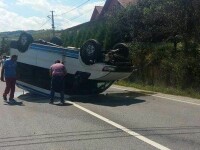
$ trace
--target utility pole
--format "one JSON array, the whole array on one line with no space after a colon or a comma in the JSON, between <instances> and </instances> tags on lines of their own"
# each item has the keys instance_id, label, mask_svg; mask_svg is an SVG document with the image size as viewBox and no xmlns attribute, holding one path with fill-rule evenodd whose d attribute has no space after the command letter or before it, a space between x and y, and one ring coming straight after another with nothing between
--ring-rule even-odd
<instances>
[{"instance_id":1,"label":"utility pole","mask_svg":"<svg viewBox=\"0 0 200 150\"><path fill-rule=\"evenodd\" d=\"M52 26L53 34L53 38L55 36L55 32L54 19L54 13L53 15L54 11L50 11L52 14L52 18L51 16L52 22Z\"/></svg>"}]
</instances>

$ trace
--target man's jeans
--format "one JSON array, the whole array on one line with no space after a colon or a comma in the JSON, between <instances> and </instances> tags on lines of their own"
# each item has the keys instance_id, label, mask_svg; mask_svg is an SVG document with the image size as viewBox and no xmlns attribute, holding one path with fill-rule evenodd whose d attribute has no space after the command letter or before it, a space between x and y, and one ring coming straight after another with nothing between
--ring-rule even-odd
<instances>
[{"instance_id":1,"label":"man's jeans","mask_svg":"<svg viewBox=\"0 0 200 150\"><path fill-rule=\"evenodd\" d=\"M62 102L64 102L64 77L60 76L53 76L51 80L51 90L50 95L50 99L53 103L55 92L59 92L60 94L61 103Z\"/></svg>"},{"instance_id":2,"label":"man's jeans","mask_svg":"<svg viewBox=\"0 0 200 150\"><path fill-rule=\"evenodd\" d=\"M55 101L54 100L55 91L51 89L50 98L51 102ZM64 91L61 91L60 93L61 99L60 97L62 104L64 101Z\"/></svg>"},{"instance_id":3,"label":"man's jeans","mask_svg":"<svg viewBox=\"0 0 200 150\"><path fill-rule=\"evenodd\" d=\"M16 82L16 78L5 78L6 83L6 87L4 92L3 95L4 97L5 95L5 98L10 91L10 95L9 99L13 99L14 98L15 86Z\"/></svg>"}]
</instances>

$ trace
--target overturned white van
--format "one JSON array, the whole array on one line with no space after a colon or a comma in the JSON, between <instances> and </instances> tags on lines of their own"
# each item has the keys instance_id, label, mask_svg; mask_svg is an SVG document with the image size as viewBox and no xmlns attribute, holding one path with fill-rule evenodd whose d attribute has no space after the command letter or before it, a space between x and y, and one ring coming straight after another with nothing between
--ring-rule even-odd
<instances>
[{"instance_id":1,"label":"overturned white van","mask_svg":"<svg viewBox=\"0 0 200 150\"><path fill-rule=\"evenodd\" d=\"M10 46L11 48L11 55L18 55L17 70L17 86L27 91L36 93L44 95L48 95L50 92L50 82L49 69L52 64L57 60L61 60L65 66L67 70L67 74L65 78L65 95L79 95L98 94L104 91L112 85L114 81L122 79L128 77L132 73L133 69L129 59L129 50L126 45L121 43L114 46L113 50L107 51L103 51L100 44L95 40L89 40L84 43L81 48L68 47L64 47L60 46L61 42L57 39L59 42L47 42L43 40L34 41L31 35L25 32L22 32L18 40L19 41L12 41Z\"/></svg>"}]
</instances>

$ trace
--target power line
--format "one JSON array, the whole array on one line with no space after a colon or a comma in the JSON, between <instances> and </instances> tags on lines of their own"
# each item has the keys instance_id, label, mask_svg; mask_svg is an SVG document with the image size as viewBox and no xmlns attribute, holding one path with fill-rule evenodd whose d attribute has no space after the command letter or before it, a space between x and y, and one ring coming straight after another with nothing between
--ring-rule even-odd
<instances>
[{"instance_id":1,"label":"power line","mask_svg":"<svg viewBox=\"0 0 200 150\"><path fill-rule=\"evenodd\" d=\"M46 16L50 19L45 20L47 21L43 23L40 28L42 28L51 18L52 22L52 28L54 29L55 28L54 25L54 21L53 16L60 16L70 12L84 5L91 0L87 0L87 1L70 10L66 12L59 15L53 15L53 11L51 11L52 13L52 17L48 16L50 15ZM70 21L70 20L69 19L69 21Z\"/></svg>"},{"instance_id":2,"label":"power line","mask_svg":"<svg viewBox=\"0 0 200 150\"><path fill-rule=\"evenodd\" d=\"M79 8L89 2L91 0L88 0L83 3L68 11L58 15L53 15L56 16L61 16L65 14L75 10ZM71 18L67 21L69 22L74 20L90 12L92 10L88 10L90 11L85 12L82 14L76 17ZM53 19L54 18L50 18L50 16L47 17L49 18L40 28L44 26L50 19L52 19L53 22L54 22ZM55 28L53 24L54 24L54 23L52 23L53 29ZM106 1L104 0L99 0L102 1ZM52 10L51 12L53 13Z\"/></svg>"},{"instance_id":3,"label":"power line","mask_svg":"<svg viewBox=\"0 0 200 150\"><path fill-rule=\"evenodd\" d=\"M61 16L65 14L75 10L79 8L89 2L91 0L88 0L83 3L68 11L58 15L53 15L56 16ZM84 14L79 15L81 16L70 18L72 19L67 22L72 21L84 15ZM44 26L50 19L53 19L49 17L51 16L48 16L49 19L43 24L42 24L40 28ZM104 0L99 0L102 1L106 1ZM86 12L87 13L90 11Z\"/></svg>"},{"instance_id":4,"label":"power line","mask_svg":"<svg viewBox=\"0 0 200 150\"><path fill-rule=\"evenodd\" d=\"M65 20L68 22L70 22L79 18L84 15L89 14L87 13L91 12L92 8L91 10L86 11L80 15L75 17L73 17L69 19ZM57 25L57 27L61 26L62 25Z\"/></svg>"},{"instance_id":5,"label":"power line","mask_svg":"<svg viewBox=\"0 0 200 150\"><path fill-rule=\"evenodd\" d=\"M88 11L87 11L76 17L70 18L69 21L72 21L88 13L92 11L90 10Z\"/></svg>"},{"instance_id":6,"label":"power line","mask_svg":"<svg viewBox=\"0 0 200 150\"><path fill-rule=\"evenodd\" d=\"M41 28L52 18L50 18L46 20L47 21L43 23L40 28Z\"/></svg>"},{"instance_id":7,"label":"power line","mask_svg":"<svg viewBox=\"0 0 200 150\"><path fill-rule=\"evenodd\" d=\"M54 15L56 16L60 16L75 10L80 7L84 5L90 1L91 0L88 0L83 3L72 9L68 11L58 15Z\"/></svg>"}]
</instances>

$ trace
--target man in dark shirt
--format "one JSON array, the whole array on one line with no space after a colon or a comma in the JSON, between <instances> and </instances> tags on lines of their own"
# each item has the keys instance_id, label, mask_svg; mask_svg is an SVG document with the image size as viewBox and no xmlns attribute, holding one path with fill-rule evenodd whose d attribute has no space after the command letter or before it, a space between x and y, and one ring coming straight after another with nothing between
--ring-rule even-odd
<instances>
[{"instance_id":1,"label":"man in dark shirt","mask_svg":"<svg viewBox=\"0 0 200 150\"><path fill-rule=\"evenodd\" d=\"M7 95L10 91L10 94L9 101L12 102L14 97L15 88L16 80L16 71L17 61L16 63L17 59L17 55L13 55L12 54L11 59L6 60L3 65L1 72L1 81L5 82L4 81L4 77L6 82L6 87L4 93L3 92L3 97L4 101L7 101Z\"/></svg>"}]
</instances>

